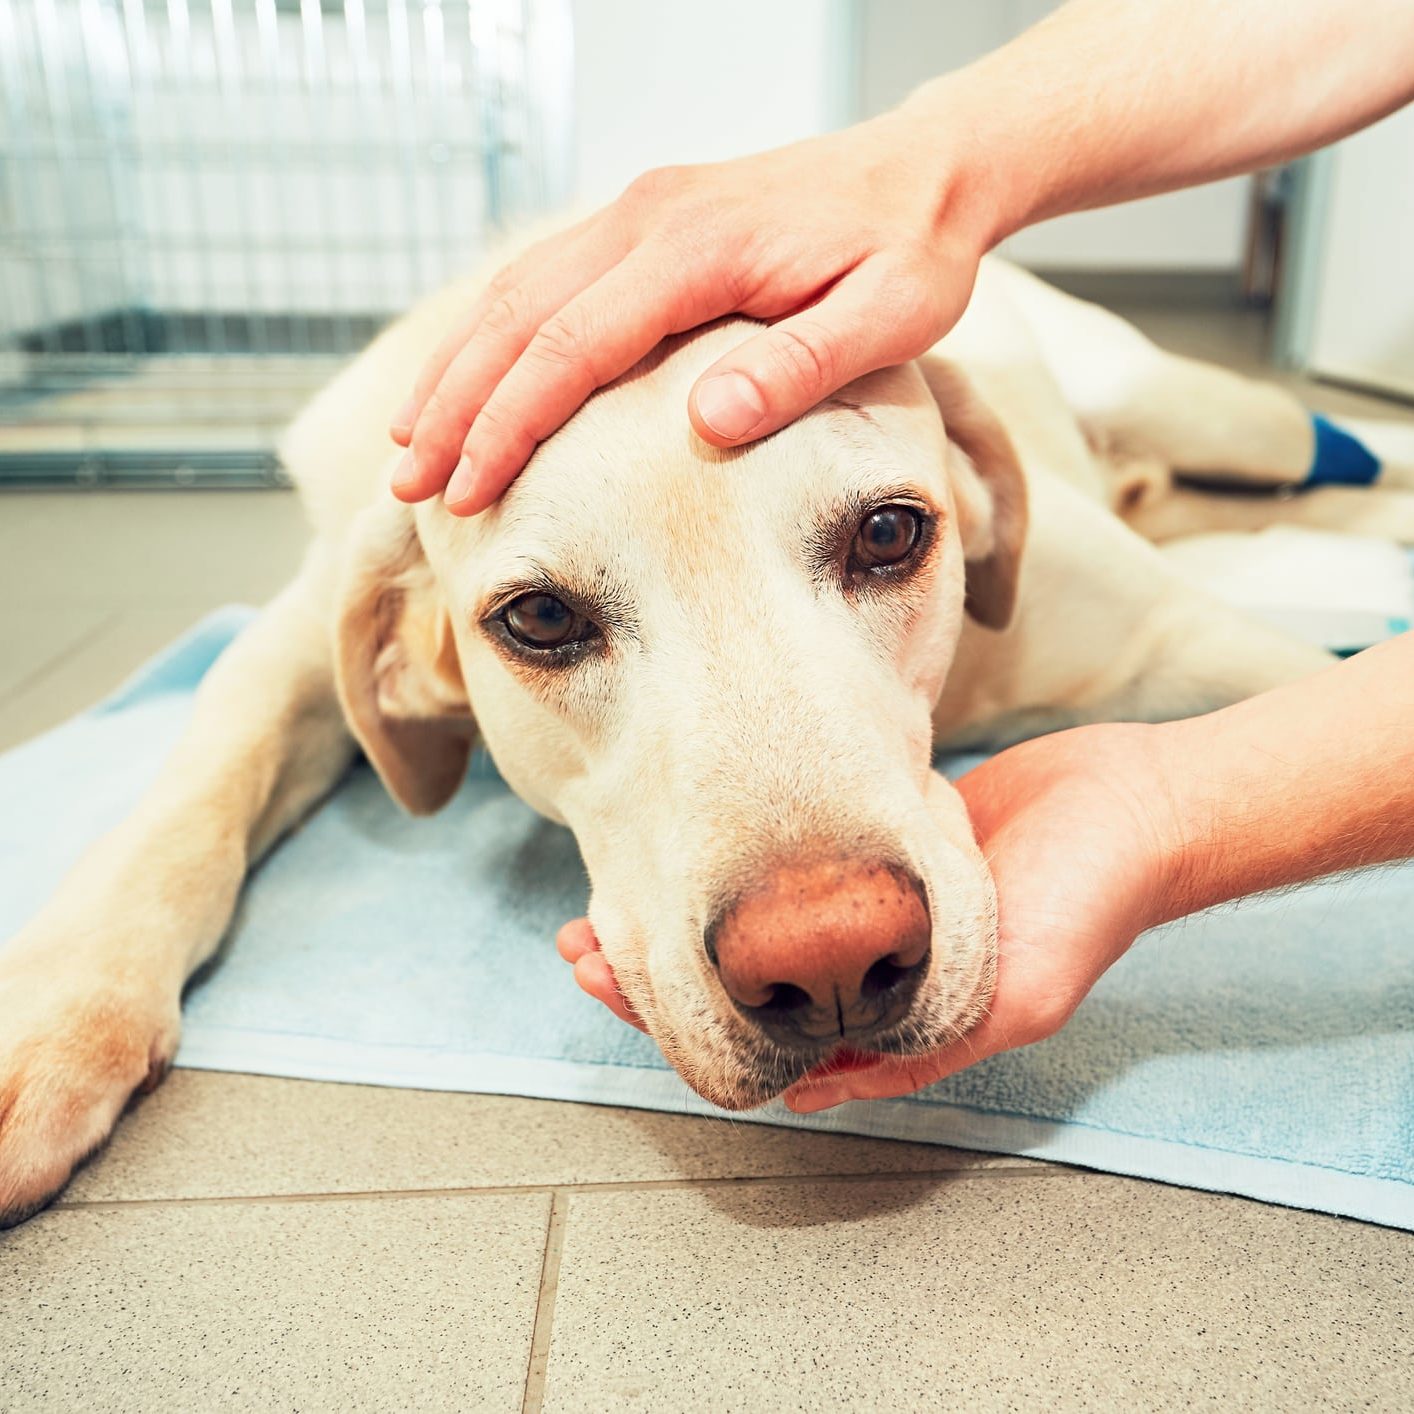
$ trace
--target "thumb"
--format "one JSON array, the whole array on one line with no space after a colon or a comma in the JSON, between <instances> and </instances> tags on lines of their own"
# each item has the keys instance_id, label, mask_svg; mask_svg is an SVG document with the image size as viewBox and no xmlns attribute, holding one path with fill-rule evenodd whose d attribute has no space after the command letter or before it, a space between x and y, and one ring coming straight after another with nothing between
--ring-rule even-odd
<instances>
[{"instance_id":1,"label":"thumb","mask_svg":"<svg viewBox=\"0 0 1414 1414\"><path fill-rule=\"evenodd\" d=\"M731 447L756 440L790 423L850 381L874 370L908 360L930 347L944 330L935 326L933 291L920 289L918 280L883 274L868 263L847 275L820 302L771 326L724 356L698 379L689 396L689 416L698 435L714 446Z\"/></svg>"},{"instance_id":2,"label":"thumb","mask_svg":"<svg viewBox=\"0 0 1414 1414\"><path fill-rule=\"evenodd\" d=\"M892 1098L912 1094L1010 1046L1010 1039L987 1017L972 1031L938 1051L915 1057L880 1057L873 1065L833 1072L827 1067L817 1074L807 1075L787 1089L783 1097L788 1108L796 1113L811 1113L853 1100Z\"/></svg>"}]
</instances>

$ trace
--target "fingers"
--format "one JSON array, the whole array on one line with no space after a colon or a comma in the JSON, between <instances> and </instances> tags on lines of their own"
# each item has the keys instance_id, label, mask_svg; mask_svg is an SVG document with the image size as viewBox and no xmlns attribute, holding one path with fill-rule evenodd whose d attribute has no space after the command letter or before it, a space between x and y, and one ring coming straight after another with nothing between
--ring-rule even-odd
<instances>
[{"instance_id":1,"label":"fingers","mask_svg":"<svg viewBox=\"0 0 1414 1414\"><path fill-rule=\"evenodd\" d=\"M918 356L942 335L935 274L927 280L909 275L887 260L873 259L849 272L818 303L777 323L724 356L700 377L689 396L689 415L697 433L714 446L729 447L755 440L783 427L858 376Z\"/></svg>"},{"instance_id":2,"label":"fingers","mask_svg":"<svg viewBox=\"0 0 1414 1414\"><path fill-rule=\"evenodd\" d=\"M941 1050L918 1057L887 1057L872 1066L804 1078L788 1089L783 1097L788 1108L797 1113L812 1113L852 1100L892 1098L913 1093L944 1078L1006 1047L985 1022L973 1032Z\"/></svg>"},{"instance_id":3,"label":"fingers","mask_svg":"<svg viewBox=\"0 0 1414 1414\"><path fill-rule=\"evenodd\" d=\"M810 1113L848 1101L899 1097L926 1087L999 1052L1034 1044L1056 1034L1067 1022L1095 980L1092 974L1073 975L1055 954L1056 945L1024 944L1002 937L995 994L989 1011L975 1027L947 1046L917 1057L881 1057L873 1066L810 1073L787 1090L783 1097L788 1107L797 1113ZM1064 951L1064 936L1057 940Z\"/></svg>"},{"instance_id":4,"label":"fingers","mask_svg":"<svg viewBox=\"0 0 1414 1414\"><path fill-rule=\"evenodd\" d=\"M423 500L442 491L455 465L468 429L492 389L520 355L543 323L616 263L623 251L624 234L618 222L606 219L588 223L532 249L497 276L469 314L443 340L420 374L413 396L395 416L394 439L411 448L394 473L393 493L405 501Z\"/></svg>"},{"instance_id":5,"label":"fingers","mask_svg":"<svg viewBox=\"0 0 1414 1414\"><path fill-rule=\"evenodd\" d=\"M1033 1044L1059 1032L1088 990L1093 978L1079 980L1068 972L1064 958L1057 958L1056 937L1050 945L1021 942L1004 934L1000 942L996 988L988 1012L970 1031L935 1052L913 1057L881 1057L867 1068L853 1065L834 1073L827 1068L808 1074L784 1093L785 1104L796 1113L812 1113L847 1101L889 1098L910 1094L1000 1052Z\"/></svg>"},{"instance_id":6,"label":"fingers","mask_svg":"<svg viewBox=\"0 0 1414 1414\"><path fill-rule=\"evenodd\" d=\"M419 413L448 367L478 327L487 310L507 287L521 282L542 263L557 255L569 252L599 217L593 216L529 247L491 280L464 318L444 336L433 353L420 368L412 393L395 414L390 427L390 434L396 443L407 447Z\"/></svg>"},{"instance_id":7,"label":"fingers","mask_svg":"<svg viewBox=\"0 0 1414 1414\"><path fill-rule=\"evenodd\" d=\"M587 919L578 919L564 925L557 936L557 949L564 960L573 964L576 983L588 994L609 1008L617 1017L645 1033L647 1029L619 990L610 966L599 950L599 944Z\"/></svg>"},{"instance_id":8,"label":"fingers","mask_svg":"<svg viewBox=\"0 0 1414 1414\"><path fill-rule=\"evenodd\" d=\"M394 415L389 428L390 437L397 444L406 448L409 444L419 412L457 353L474 334L493 298L488 288L473 304L470 310L442 339L420 369L412 392Z\"/></svg>"},{"instance_id":9,"label":"fingers","mask_svg":"<svg viewBox=\"0 0 1414 1414\"><path fill-rule=\"evenodd\" d=\"M556 942L558 953L565 961L574 964L585 954L599 950L599 943L587 918L580 918L571 921L562 926L557 935Z\"/></svg>"},{"instance_id":10,"label":"fingers","mask_svg":"<svg viewBox=\"0 0 1414 1414\"><path fill-rule=\"evenodd\" d=\"M460 462L447 488L446 503L455 514L475 514L495 500L525 464L537 444L563 424L592 393L632 367L668 335L695 327L731 309L735 291L730 283L685 264L676 246L668 240L651 240L638 247L544 322L481 405L465 441Z\"/></svg>"},{"instance_id":11,"label":"fingers","mask_svg":"<svg viewBox=\"0 0 1414 1414\"><path fill-rule=\"evenodd\" d=\"M575 979L581 989L605 1005L615 1016L640 1030L646 1032L646 1028L618 989L610 966L599 951L584 955L574 966Z\"/></svg>"}]
</instances>

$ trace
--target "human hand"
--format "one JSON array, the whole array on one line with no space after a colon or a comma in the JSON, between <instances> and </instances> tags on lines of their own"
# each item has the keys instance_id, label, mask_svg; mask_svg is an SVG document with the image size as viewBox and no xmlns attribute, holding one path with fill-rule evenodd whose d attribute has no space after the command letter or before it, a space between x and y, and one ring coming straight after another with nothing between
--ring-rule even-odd
<instances>
[{"instance_id":1,"label":"human hand","mask_svg":"<svg viewBox=\"0 0 1414 1414\"><path fill-rule=\"evenodd\" d=\"M911 1093L992 1054L1041 1040L1059 1031L1100 976L1145 929L1185 911L1176 863L1180 858L1180 819L1171 790L1172 727L1105 723L1066 731L1023 743L978 766L958 783L999 892L999 955L996 988L989 1014L971 1031L943 1050L912 1058L848 1057L806 1077L785 1092L787 1106L808 1113L853 1099L882 1098ZM587 920L577 919L561 929L557 944L582 989L630 1024L645 1029L620 992Z\"/></svg>"},{"instance_id":2,"label":"human hand","mask_svg":"<svg viewBox=\"0 0 1414 1414\"><path fill-rule=\"evenodd\" d=\"M698 379L689 396L689 417L700 437L721 448L744 444L779 429L855 377L921 354L950 328L966 306L986 242L984 202L947 174L955 169L910 118L896 112L843 131L734 161L650 171L600 213L534 247L501 271L428 361L390 431L409 451L394 474L393 492L406 502L426 499L445 489L446 505L458 515L482 511L512 482L538 443L560 427L591 393L629 369L664 338L734 312L774 323L721 358Z\"/></svg>"},{"instance_id":3,"label":"human hand","mask_svg":"<svg viewBox=\"0 0 1414 1414\"><path fill-rule=\"evenodd\" d=\"M598 940L586 917L567 922L557 934L557 949L561 957L572 965L576 982L589 995L604 1004L615 1016L647 1034L647 1028L619 990L611 967L602 954Z\"/></svg>"},{"instance_id":4,"label":"human hand","mask_svg":"<svg viewBox=\"0 0 1414 1414\"><path fill-rule=\"evenodd\" d=\"M970 1031L945 1048L921 1057L849 1056L809 1074L785 1092L786 1105L798 1113L815 1112L850 1100L893 1097L914 1092L997 1052L1034 1043L1059 1032L1100 976L1122 955L1141 932L1185 911L1177 869L1182 833L1170 783L1171 727L1104 723L1068 730L1022 743L981 764L957 783L998 890L999 951L995 991L987 1015Z\"/></svg>"}]
</instances>

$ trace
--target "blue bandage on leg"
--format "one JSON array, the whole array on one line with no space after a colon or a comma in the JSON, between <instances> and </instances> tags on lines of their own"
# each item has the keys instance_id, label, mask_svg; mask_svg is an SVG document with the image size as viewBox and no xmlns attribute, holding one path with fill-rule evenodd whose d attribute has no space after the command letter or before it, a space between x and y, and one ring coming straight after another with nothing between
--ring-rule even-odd
<instances>
[{"instance_id":1,"label":"blue bandage on leg","mask_svg":"<svg viewBox=\"0 0 1414 1414\"><path fill-rule=\"evenodd\" d=\"M1315 435L1315 448L1312 463L1303 484L1307 486L1330 484L1357 486L1369 486L1377 480L1381 468L1379 460L1353 435L1317 414L1312 416Z\"/></svg>"}]
</instances>

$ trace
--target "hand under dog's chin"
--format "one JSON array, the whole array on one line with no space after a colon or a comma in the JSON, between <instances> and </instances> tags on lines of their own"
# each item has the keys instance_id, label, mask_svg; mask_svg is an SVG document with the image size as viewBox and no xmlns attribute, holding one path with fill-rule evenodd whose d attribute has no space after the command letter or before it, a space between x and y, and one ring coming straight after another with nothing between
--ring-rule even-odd
<instances>
[{"instance_id":1,"label":"hand under dog's chin","mask_svg":"<svg viewBox=\"0 0 1414 1414\"><path fill-rule=\"evenodd\" d=\"M864 1068L883 1059L926 1055L958 1040L980 1020L990 1004L995 977L996 943L991 930L981 939L961 926L939 946L936 940L932 970L909 1014L887 1030L853 1040L841 1038L808 1050L782 1049L732 1011L722 1011L699 981L677 988L651 985L647 971L625 968L617 974L619 987L672 1067L692 1090L719 1109L736 1112L762 1107L813 1072Z\"/></svg>"},{"instance_id":2,"label":"hand under dog's chin","mask_svg":"<svg viewBox=\"0 0 1414 1414\"><path fill-rule=\"evenodd\" d=\"M979 989L966 1005L952 1011L952 1021L928 1024L911 1018L860 1045L842 1041L824 1045L814 1052L786 1051L761 1038L735 1044L730 1058L707 1061L691 1055L670 1040L659 1042L664 1054L690 1088L713 1105L727 1111L740 1112L765 1106L803 1078L848 1070L865 1069L885 1059L929 1054L957 1039L977 1021L989 1000L989 989Z\"/></svg>"}]
</instances>

